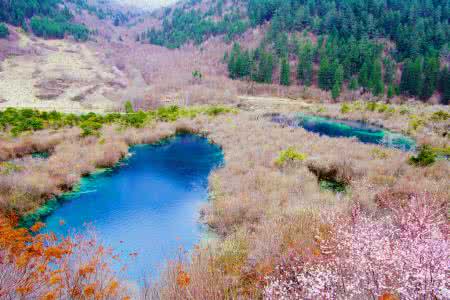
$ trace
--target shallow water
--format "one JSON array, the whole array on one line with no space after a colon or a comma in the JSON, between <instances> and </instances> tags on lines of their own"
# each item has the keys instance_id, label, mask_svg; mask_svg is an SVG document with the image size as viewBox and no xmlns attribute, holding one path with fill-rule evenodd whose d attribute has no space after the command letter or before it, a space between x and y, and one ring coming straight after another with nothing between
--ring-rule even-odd
<instances>
[{"instance_id":1,"label":"shallow water","mask_svg":"<svg viewBox=\"0 0 450 300\"><path fill-rule=\"evenodd\" d=\"M187 251L199 241L204 230L199 223L199 208L208 200L207 186L209 173L223 163L223 154L219 147L210 143L204 138L193 135L180 135L158 144L137 146L130 148L131 156L112 169L83 179L77 191L64 196L55 211L46 218L46 231L52 231L62 235L84 232L92 225L96 233L103 243L113 248L127 268L125 278L137 281L143 274L156 275L167 259L175 258L179 252L180 247ZM59 224L62 219L64 225ZM136 258L131 254L136 253Z\"/></svg>"},{"instance_id":2,"label":"shallow water","mask_svg":"<svg viewBox=\"0 0 450 300\"><path fill-rule=\"evenodd\" d=\"M285 124L290 126L301 127L308 131L332 137L354 137L364 143L376 144L405 151L415 150L416 144L414 140L404 135L386 130L382 128L371 125L361 122L340 120L312 115L298 114L295 118L290 118L280 115L273 116L272 120L278 123Z\"/></svg>"}]
</instances>

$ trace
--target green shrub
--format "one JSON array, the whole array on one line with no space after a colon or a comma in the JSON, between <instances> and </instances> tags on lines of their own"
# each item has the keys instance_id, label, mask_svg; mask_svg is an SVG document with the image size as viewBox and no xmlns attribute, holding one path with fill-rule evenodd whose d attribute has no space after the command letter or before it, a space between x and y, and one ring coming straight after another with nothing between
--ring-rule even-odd
<instances>
[{"instance_id":1,"label":"green shrub","mask_svg":"<svg viewBox=\"0 0 450 300\"><path fill-rule=\"evenodd\" d=\"M376 159L384 159L388 158L388 154L384 151L380 149L376 148L374 148L371 152L371 156Z\"/></svg>"},{"instance_id":2,"label":"green shrub","mask_svg":"<svg viewBox=\"0 0 450 300\"><path fill-rule=\"evenodd\" d=\"M23 170L23 167L17 165L11 162L0 162L0 175L8 175L15 172L19 172L19 171Z\"/></svg>"},{"instance_id":3,"label":"green shrub","mask_svg":"<svg viewBox=\"0 0 450 300\"><path fill-rule=\"evenodd\" d=\"M143 126L148 118L148 116L145 112L139 111L141 112L133 113L129 113L123 116L122 119L123 123L127 126L138 128Z\"/></svg>"},{"instance_id":4,"label":"green shrub","mask_svg":"<svg viewBox=\"0 0 450 300\"><path fill-rule=\"evenodd\" d=\"M401 107L399 111L400 114L403 115L409 114L411 112L408 110L409 109L405 107Z\"/></svg>"},{"instance_id":5,"label":"green shrub","mask_svg":"<svg viewBox=\"0 0 450 300\"><path fill-rule=\"evenodd\" d=\"M276 159L275 164L280 167L284 165L289 162L296 162L303 161L307 158L307 154L298 152L294 147L289 147L288 149L281 151L278 158Z\"/></svg>"},{"instance_id":6,"label":"green shrub","mask_svg":"<svg viewBox=\"0 0 450 300\"><path fill-rule=\"evenodd\" d=\"M102 125L101 123L90 120L85 120L87 121L83 121L80 125L81 130L82 128L82 134L80 134L84 137L92 135L99 135L99 131L102 127Z\"/></svg>"},{"instance_id":7,"label":"green shrub","mask_svg":"<svg viewBox=\"0 0 450 300\"><path fill-rule=\"evenodd\" d=\"M419 166L427 166L432 164L436 161L437 155L433 150L430 145L422 145L424 146L420 147L419 153L415 156L410 157L409 162L414 165Z\"/></svg>"},{"instance_id":8,"label":"green shrub","mask_svg":"<svg viewBox=\"0 0 450 300\"><path fill-rule=\"evenodd\" d=\"M341 106L341 110L340 108L341 113L346 114L344 113L349 113L351 110L351 108L349 104L345 103L344 102Z\"/></svg>"},{"instance_id":9,"label":"green shrub","mask_svg":"<svg viewBox=\"0 0 450 300\"><path fill-rule=\"evenodd\" d=\"M178 106L174 105L166 107L161 107L157 109L156 114L158 120L165 122L176 121L179 117L180 112L180 108Z\"/></svg>"},{"instance_id":10,"label":"green shrub","mask_svg":"<svg viewBox=\"0 0 450 300\"><path fill-rule=\"evenodd\" d=\"M208 116L216 116L222 114L229 113L233 110L231 108L223 106L210 106L212 107L208 107L205 112Z\"/></svg>"},{"instance_id":11,"label":"green shrub","mask_svg":"<svg viewBox=\"0 0 450 300\"><path fill-rule=\"evenodd\" d=\"M324 107L322 106L316 109L318 110L315 112L319 113L322 113L327 111L328 110Z\"/></svg>"},{"instance_id":12,"label":"green shrub","mask_svg":"<svg viewBox=\"0 0 450 300\"><path fill-rule=\"evenodd\" d=\"M337 193L341 193L345 192L347 188L345 183L338 182L333 180L320 180L319 185L322 190L328 190Z\"/></svg>"},{"instance_id":13,"label":"green shrub","mask_svg":"<svg viewBox=\"0 0 450 300\"><path fill-rule=\"evenodd\" d=\"M438 111L433 113L430 119L435 122L448 121L446 120L450 119L450 113L447 112L442 110L440 110Z\"/></svg>"},{"instance_id":14,"label":"green shrub","mask_svg":"<svg viewBox=\"0 0 450 300\"><path fill-rule=\"evenodd\" d=\"M389 108L390 107L386 104L382 103L378 105L378 112L382 113L387 111Z\"/></svg>"},{"instance_id":15,"label":"green shrub","mask_svg":"<svg viewBox=\"0 0 450 300\"><path fill-rule=\"evenodd\" d=\"M1 23L0 24L0 38L7 38L9 35L9 30L7 26L5 24Z\"/></svg>"},{"instance_id":16,"label":"green shrub","mask_svg":"<svg viewBox=\"0 0 450 300\"><path fill-rule=\"evenodd\" d=\"M372 101L370 103L369 101L366 105L366 110L374 112L375 110L376 112L377 106L378 106L376 102Z\"/></svg>"},{"instance_id":17,"label":"green shrub","mask_svg":"<svg viewBox=\"0 0 450 300\"><path fill-rule=\"evenodd\" d=\"M125 104L124 109L125 107L125 112L128 113L133 113L134 111L133 105L132 105L131 101L127 101Z\"/></svg>"},{"instance_id":18,"label":"green shrub","mask_svg":"<svg viewBox=\"0 0 450 300\"><path fill-rule=\"evenodd\" d=\"M408 125L410 129L414 131L420 128L425 125L425 121L419 117L415 115L411 115L410 118L409 124Z\"/></svg>"},{"instance_id":19,"label":"green shrub","mask_svg":"<svg viewBox=\"0 0 450 300\"><path fill-rule=\"evenodd\" d=\"M437 156L450 157L450 147L441 148L437 147L432 149L433 151Z\"/></svg>"},{"instance_id":20,"label":"green shrub","mask_svg":"<svg viewBox=\"0 0 450 300\"><path fill-rule=\"evenodd\" d=\"M178 120L180 118L193 118L200 114L204 114L212 117L234 111L234 109L224 106L186 107L181 108L177 106L160 107L156 110L144 112L145 111L134 112L131 107L131 103L126 103L127 114L111 113L104 115L96 114L92 112L83 115L67 114L54 111L50 112L42 112L37 110L9 108L0 112L0 131L8 132L14 136L17 136L23 132L41 130L47 128L60 129L58 128L79 126L83 131L83 136L96 135L103 124L119 124L124 126L137 127L141 127L151 120L157 121L170 122Z\"/></svg>"}]
</instances>

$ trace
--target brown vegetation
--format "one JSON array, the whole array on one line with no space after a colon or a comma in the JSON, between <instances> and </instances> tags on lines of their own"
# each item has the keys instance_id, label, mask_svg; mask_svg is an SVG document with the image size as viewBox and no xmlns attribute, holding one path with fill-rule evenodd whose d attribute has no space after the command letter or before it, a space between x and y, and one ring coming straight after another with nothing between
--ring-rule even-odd
<instances>
[{"instance_id":1,"label":"brown vegetation","mask_svg":"<svg viewBox=\"0 0 450 300\"><path fill-rule=\"evenodd\" d=\"M350 139L336 139L317 136L302 129L285 128L260 118L258 114L242 112L236 115L229 114L212 118L205 116L168 123L155 123L139 129L122 129L112 126L103 129L100 137L81 138L75 129L57 133L51 139L51 132L44 132L6 142L7 147L2 147L3 158L19 157L29 153L35 149L50 150L52 154L48 160L39 160L26 157L12 162L24 166L0 175L1 207L3 213L25 213L37 207L52 195L56 195L68 189L78 182L79 178L101 167L110 167L126 154L129 145L154 142L180 131L188 131L203 134L224 148L226 165L210 176L211 203L203 209L203 220L221 236L221 243L208 250L200 248L195 251L191 263L182 259L168 266L166 274L157 286L144 289L145 298L157 297L173 299L219 299L243 296L254 299L262 296L259 288L265 284L265 277L273 272L274 266L292 252L300 252L313 258L319 251L317 237L328 233L327 224L320 220L322 215L340 213L347 215L356 202L367 216L378 216L386 213L386 202L406 201L408 195L426 191L446 206L449 198L448 183L448 161L439 161L431 166L418 168L408 164L408 153L362 144ZM318 183L318 176L332 177L348 184L348 192L343 195L321 190ZM281 152L289 147L307 155L305 160L280 167L276 162Z\"/></svg>"}]
</instances>

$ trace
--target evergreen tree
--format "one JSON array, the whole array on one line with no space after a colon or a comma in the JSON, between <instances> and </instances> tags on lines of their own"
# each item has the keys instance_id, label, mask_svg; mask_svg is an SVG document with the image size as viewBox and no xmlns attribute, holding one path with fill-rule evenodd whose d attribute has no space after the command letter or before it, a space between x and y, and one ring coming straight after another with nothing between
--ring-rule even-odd
<instances>
[{"instance_id":1,"label":"evergreen tree","mask_svg":"<svg viewBox=\"0 0 450 300\"><path fill-rule=\"evenodd\" d=\"M287 57L284 57L281 61L280 83L281 85L288 86L290 85L290 65Z\"/></svg>"},{"instance_id":2,"label":"evergreen tree","mask_svg":"<svg viewBox=\"0 0 450 300\"><path fill-rule=\"evenodd\" d=\"M381 62L377 61L375 61L372 65L372 70L370 76L370 81L369 85L372 93L374 96L378 96L382 94L384 94L384 84L382 78L382 71Z\"/></svg>"},{"instance_id":3,"label":"evergreen tree","mask_svg":"<svg viewBox=\"0 0 450 300\"><path fill-rule=\"evenodd\" d=\"M289 47L288 35L285 33L278 33L275 42L275 48L276 52L279 57L283 57L288 56L288 45Z\"/></svg>"},{"instance_id":4,"label":"evergreen tree","mask_svg":"<svg viewBox=\"0 0 450 300\"><path fill-rule=\"evenodd\" d=\"M393 84L389 84L387 91L387 97L388 99L392 99L394 96L395 92Z\"/></svg>"},{"instance_id":5,"label":"evergreen tree","mask_svg":"<svg viewBox=\"0 0 450 300\"><path fill-rule=\"evenodd\" d=\"M320 89L329 90L333 87L334 75L333 67L329 62L328 58L326 57L325 57L321 59L318 75L318 80Z\"/></svg>"},{"instance_id":6,"label":"evergreen tree","mask_svg":"<svg viewBox=\"0 0 450 300\"><path fill-rule=\"evenodd\" d=\"M309 40L298 52L297 79L304 85L309 86L312 84L313 70L313 50L312 45Z\"/></svg>"},{"instance_id":7,"label":"evergreen tree","mask_svg":"<svg viewBox=\"0 0 450 300\"><path fill-rule=\"evenodd\" d=\"M337 67L335 69L333 80L333 85L331 91L332 98L335 100L339 97L342 89L342 86L344 78L344 69L342 65L340 64L333 64L334 66L337 65Z\"/></svg>"},{"instance_id":8,"label":"evergreen tree","mask_svg":"<svg viewBox=\"0 0 450 300\"><path fill-rule=\"evenodd\" d=\"M384 81L387 85L388 84L392 83L395 79L396 66L394 61L391 59L387 57L385 57L383 61L384 69Z\"/></svg>"},{"instance_id":9,"label":"evergreen tree","mask_svg":"<svg viewBox=\"0 0 450 300\"><path fill-rule=\"evenodd\" d=\"M259 54L259 61L257 73L255 79L257 82L264 83L272 83L273 69L274 69L273 56L270 52L267 52L263 50L261 50Z\"/></svg>"},{"instance_id":10,"label":"evergreen tree","mask_svg":"<svg viewBox=\"0 0 450 300\"><path fill-rule=\"evenodd\" d=\"M415 60L410 60L412 59L407 60L403 68L400 86L400 91L402 94L406 94L410 96L420 96L422 89L422 70L420 58L416 58Z\"/></svg>"},{"instance_id":11,"label":"evergreen tree","mask_svg":"<svg viewBox=\"0 0 450 300\"><path fill-rule=\"evenodd\" d=\"M441 70L440 75L439 86L439 90L441 93L441 100L442 104L448 105L450 101L450 71L448 67L446 67Z\"/></svg>"},{"instance_id":12,"label":"evergreen tree","mask_svg":"<svg viewBox=\"0 0 450 300\"><path fill-rule=\"evenodd\" d=\"M371 64L367 61L365 61L361 68L359 72L358 78L358 82L360 86L364 88L365 91L369 86L370 72Z\"/></svg>"},{"instance_id":13,"label":"evergreen tree","mask_svg":"<svg viewBox=\"0 0 450 300\"><path fill-rule=\"evenodd\" d=\"M235 79L238 78L237 74L237 70L236 65L237 59L240 54L240 46L238 43L234 43L233 47L229 56L228 65L228 70L229 76L231 79Z\"/></svg>"},{"instance_id":14,"label":"evergreen tree","mask_svg":"<svg viewBox=\"0 0 450 300\"><path fill-rule=\"evenodd\" d=\"M9 32L8 28L5 24L1 23L0 24L0 38L7 38L9 36Z\"/></svg>"},{"instance_id":15,"label":"evergreen tree","mask_svg":"<svg viewBox=\"0 0 450 300\"><path fill-rule=\"evenodd\" d=\"M424 100L429 99L433 94L436 89L438 84L439 70L439 61L438 57L428 57L424 59L423 70L423 85L420 97Z\"/></svg>"},{"instance_id":16,"label":"evergreen tree","mask_svg":"<svg viewBox=\"0 0 450 300\"><path fill-rule=\"evenodd\" d=\"M340 96L341 89L338 84L339 83L335 83L333 86L332 90L331 91L332 98L335 100Z\"/></svg>"},{"instance_id":17,"label":"evergreen tree","mask_svg":"<svg viewBox=\"0 0 450 300\"><path fill-rule=\"evenodd\" d=\"M351 90L357 90L359 88L358 83L358 79L357 81L356 77L352 77L352 79L350 81L348 88Z\"/></svg>"},{"instance_id":18,"label":"evergreen tree","mask_svg":"<svg viewBox=\"0 0 450 300\"><path fill-rule=\"evenodd\" d=\"M334 81L333 86L336 85L339 87L339 91L341 91L342 86L344 79L344 69L342 65L340 64L339 63L336 69L335 68L334 77Z\"/></svg>"}]
</instances>

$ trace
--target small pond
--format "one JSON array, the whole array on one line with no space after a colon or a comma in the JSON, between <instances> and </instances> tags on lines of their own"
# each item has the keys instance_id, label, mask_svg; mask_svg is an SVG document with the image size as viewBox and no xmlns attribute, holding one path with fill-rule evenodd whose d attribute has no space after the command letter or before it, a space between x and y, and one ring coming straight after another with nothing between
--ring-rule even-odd
<instances>
[{"instance_id":1,"label":"small pond","mask_svg":"<svg viewBox=\"0 0 450 300\"><path fill-rule=\"evenodd\" d=\"M53 202L57 207L44 221L47 225L44 231L52 231L59 235L82 233L92 226L101 242L110 247L121 256L121 264L126 263L126 279L139 280L144 274L157 275L166 260L175 258L182 247L186 252L199 242L206 229L199 224L199 208L208 201L208 177L211 171L223 164L223 155L221 149L204 138L194 135L179 135L156 144L130 147L131 156L121 162L117 167L82 179L77 191L68 194Z\"/></svg>"},{"instance_id":2,"label":"small pond","mask_svg":"<svg viewBox=\"0 0 450 300\"><path fill-rule=\"evenodd\" d=\"M407 136L389 131L379 127L356 121L349 121L341 120L311 115L299 114L292 118L281 115L276 115L272 116L272 121L290 126L301 127L308 131L332 137L355 137L361 142L381 145L406 151L410 151L415 150L416 144L414 140Z\"/></svg>"}]
</instances>

